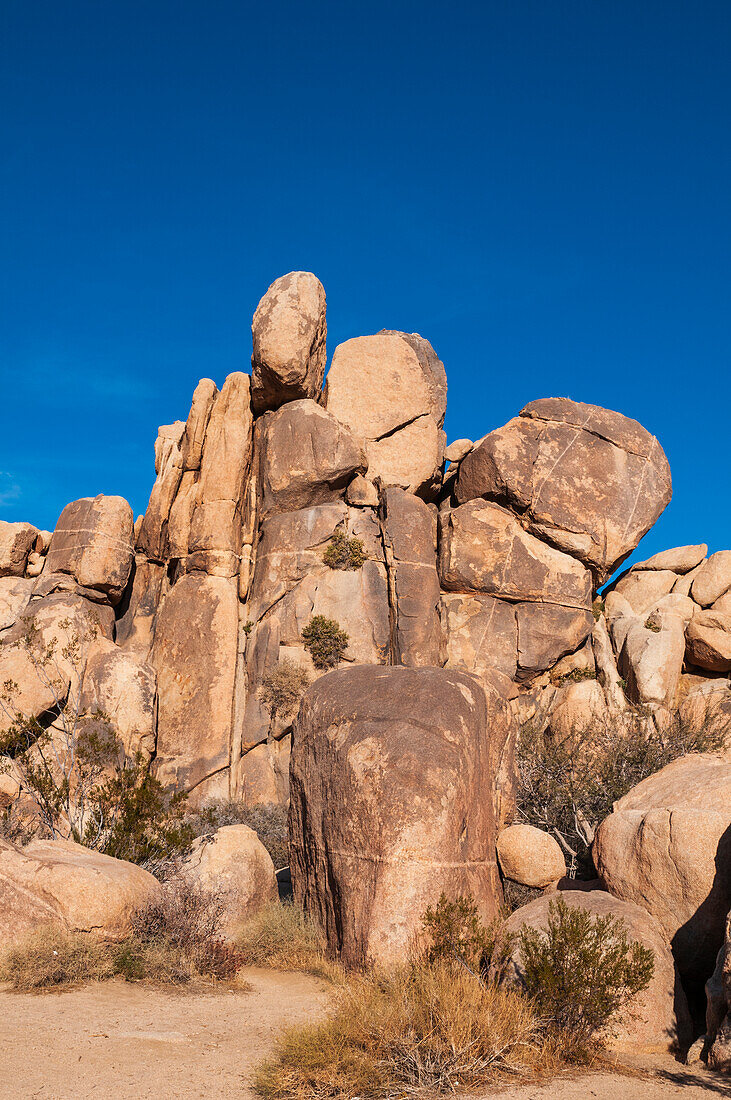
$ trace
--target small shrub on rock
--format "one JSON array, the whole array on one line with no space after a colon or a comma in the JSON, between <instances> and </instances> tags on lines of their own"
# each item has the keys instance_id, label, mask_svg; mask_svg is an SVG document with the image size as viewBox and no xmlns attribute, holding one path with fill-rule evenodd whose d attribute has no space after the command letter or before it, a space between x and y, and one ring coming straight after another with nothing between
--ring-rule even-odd
<instances>
[{"instance_id":1,"label":"small shrub on rock","mask_svg":"<svg viewBox=\"0 0 731 1100\"><path fill-rule=\"evenodd\" d=\"M616 1014L649 985L654 971L654 952L635 942L628 942L625 922L613 916L595 917L579 906L570 906L560 897L549 904L549 919L544 933L524 925L519 936L524 985L538 1012L561 1036L563 1048L575 1056L583 1056Z\"/></svg>"},{"instance_id":2,"label":"small shrub on rock","mask_svg":"<svg viewBox=\"0 0 731 1100\"><path fill-rule=\"evenodd\" d=\"M259 693L259 698L262 704L269 712L272 720L293 718L296 713L300 700L310 681L310 677L305 669L289 658L285 658L267 675L263 678Z\"/></svg>"},{"instance_id":3,"label":"small shrub on rock","mask_svg":"<svg viewBox=\"0 0 731 1100\"><path fill-rule=\"evenodd\" d=\"M331 669L336 667L342 659L348 646L348 634L342 630L337 622L322 615L315 615L303 630L302 635L305 645L311 656L317 669Z\"/></svg>"},{"instance_id":4,"label":"small shrub on rock","mask_svg":"<svg viewBox=\"0 0 731 1100\"><path fill-rule=\"evenodd\" d=\"M336 530L323 556L323 562L332 569L347 570L356 570L361 568L366 560L366 556L362 540L356 537L349 537L343 530Z\"/></svg>"},{"instance_id":5,"label":"small shrub on rock","mask_svg":"<svg viewBox=\"0 0 731 1100\"><path fill-rule=\"evenodd\" d=\"M495 920L485 927L479 915L475 901L471 896L460 896L451 902L443 892L435 906L427 908L421 921L431 943L426 951L427 962L433 963L440 959L457 960L473 970L486 974L493 965L501 972L513 946L510 937L501 936L501 921Z\"/></svg>"}]
</instances>

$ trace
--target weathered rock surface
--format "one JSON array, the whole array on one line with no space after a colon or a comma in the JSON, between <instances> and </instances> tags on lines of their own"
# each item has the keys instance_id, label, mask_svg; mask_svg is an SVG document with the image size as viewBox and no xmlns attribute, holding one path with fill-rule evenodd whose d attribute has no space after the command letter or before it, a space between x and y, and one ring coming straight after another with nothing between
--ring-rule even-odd
<instances>
[{"instance_id":1,"label":"weathered rock surface","mask_svg":"<svg viewBox=\"0 0 731 1100\"><path fill-rule=\"evenodd\" d=\"M389 488L384 491L382 517L383 535L391 596L390 604L395 613L392 617L392 663L413 667L436 666L442 663L443 640L439 612L440 592L436 561L436 513L421 500L397 488Z\"/></svg>"},{"instance_id":2,"label":"weathered rock surface","mask_svg":"<svg viewBox=\"0 0 731 1100\"><path fill-rule=\"evenodd\" d=\"M109 939L121 938L130 931L130 922L134 911L156 896L160 888L156 878L140 867L91 850L68 840L32 841L22 850L0 839L0 939L6 944L21 937L41 924L58 923L72 931L93 932Z\"/></svg>"},{"instance_id":3,"label":"weathered rock surface","mask_svg":"<svg viewBox=\"0 0 731 1100\"><path fill-rule=\"evenodd\" d=\"M543 888L561 879L566 873L565 859L558 843L550 834L526 824L514 824L500 831L497 838L497 851L500 867L504 876L513 881L533 888Z\"/></svg>"},{"instance_id":4,"label":"weathered rock surface","mask_svg":"<svg viewBox=\"0 0 731 1100\"><path fill-rule=\"evenodd\" d=\"M671 944L681 976L692 984L702 983L713 969L731 899L731 763L713 755L693 754L680 758L636 786L614 805L614 811L598 828L593 849L595 865L611 894L642 906L658 920Z\"/></svg>"},{"instance_id":5,"label":"weathered rock surface","mask_svg":"<svg viewBox=\"0 0 731 1100\"><path fill-rule=\"evenodd\" d=\"M214 776L227 771L230 761L232 734L233 702L238 632L238 603L235 583L231 580L199 574L188 574L178 581L160 606L150 661L158 676L158 715L156 773L162 782L196 793L194 801L200 801L215 791ZM228 775L224 784L228 792Z\"/></svg>"},{"instance_id":6,"label":"weathered rock surface","mask_svg":"<svg viewBox=\"0 0 731 1100\"><path fill-rule=\"evenodd\" d=\"M127 583L134 558L132 509L122 497L100 495L95 498L83 498L68 505L63 510L56 526L46 558L44 574L62 573L71 575L80 586L104 593L113 605L118 602Z\"/></svg>"},{"instance_id":7,"label":"weathered rock surface","mask_svg":"<svg viewBox=\"0 0 731 1100\"><path fill-rule=\"evenodd\" d=\"M443 890L450 894L472 893L483 916L489 919L498 909L500 889L494 853L495 811L485 792L491 790L510 727L504 701L494 687L486 693L473 677L451 670L359 667L322 676L305 694L293 732L290 825L291 863L295 896L324 926L330 947L349 966L402 959L427 905L437 900Z\"/></svg>"},{"instance_id":8,"label":"weathered rock surface","mask_svg":"<svg viewBox=\"0 0 731 1100\"><path fill-rule=\"evenodd\" d=\"M11 576L0 578L0 631L10 628L23 614L30 600L34 585L33 579L29 578Z\"/></svg>"},{"instance_id":9,"label":"weathered rock surface","mask_svg":"<svg viewBox=\"0 0 731 1100\"><path fill-rule=\"evenodd\" d=\"M715 1070L731 1073L731 912L726 921L724 940L717 957L715 970L706 984L707 1007L706 1018L706 1042L708 1050L708 1063Z\"/></svg>"},{"instance_id":10,"label":"weathered rock surface","mask_svg":"<svg viewBox=\"0 0 731 1100\"><path fill-rule=\"evenodd\" d=\"M550 903L559 895L568 906L578 906L590 913L592 917L613 917L624 921L628 940L638 942L653 951L655 960L653 977L647 989L637 996L627 1011L611 1022L606 1038L612 1043L628 1043L648 1049L666 1049L676 1044L685 1047L692 1037L691 1023L686 1000L676 972L674 961L660 924L638 905L618 899L602 891L568 891L539 898L513 912L505 925L505 932L518 935L523 925L545 933L550 913ZM514 949L507 979L512 984L522 985L522 962L519 942Z\"/></svg>"},{"instance_id":11,"label":"weathered rock surface","mask_svg":"<svg viewBox=\"0 0 731 1100\"><path fill-rule=\"evenodd\" d=\"M317 398L322 387L326 361L326 302L324 289L316 276L308 272L292 272L275 280L259 303L252 322L253 345L252 366L252 406L256 414L275 409L286 402L303 398Z\"/></svg>"},{"instance_id":12,"label":"weathered rock surface","mask_svg":"<svg viewBox=\"0 0 731 1100\"><path fill-rule=\"evenodd\" d=\"M688 657L691 664L715 672L725 672L731 670L731 613L722 613L711 609L697 612L689 623L686 636Z\"/></svg>"},{"instance_id":13,"label":"weathered rock surface","mask_svg":"<svg viewBox=\"0 0 731 1100\"><path fill-rule=\"evenodd\" d=\"M512 680L516 678L517 666L518 638L515 605L491 596L446 593L441 596L442 615L447 643L447 666L471 672L480 679L490 670L496 669Z\"/></svg>"},{"instance_id":14,"label":"weathered rock surface","mask_svg":"<svg viewBox=\"0 0 731 1100\"><path fill-rule=\"evenodd\" d=\"M267 414L257 424L261 502L260 518L277 513L293 511L343 497L343 490L354 475L364 473L367 468L367 460L361 444L328 412L311 400L293 401L274 413Z\"/></svg>"},{"instance_id":15,"label":"weathered rock surface","mask_svg":"<svg viewBox=\"0 0 731 1100\"><path fill-rule=\"evenodd\" d=\"M731 588L731 550L714 552L699 569L693 580L691 591L692 599L702 607L708 607L714 603Z\"/></svg>"},{"instance_id":16,"label":"weathered rock surface","mask_svg":"<svg viewBox=\"0 0 731 1100\"><path fill-rule=\"evenodd\" d=\"M133 653L126 652L108 641L101 641L90 656L85 668L80 702L82 712L89 714L100 711L107 715L128 754L132 756L139 751L148 761L155 752L157 717L156 676L153 668Z\"/></svg>"},{"instance_id":17,"label":"weathered rock surface","mask_svg":"<svg viewBox=\"0 0 731 1100\"><path fill-rule=\"evenodd\" d=\"M29 523L0 521L0 578L9 577L22 577L25 573L30 553L37 548L39 541L39 530Z\"/></svg>"},{"instance_id":18,"label":"weathered rock surface","mask_svg":"<svg viewBox=\"0 0 731 1100\"><path fill-rule=\"evenodd\" d=\"M631 567L632 571L639 570L669 570L677 574L686 574L700 565L704 560L707 554L708 548L706 544L698 544L669 549L658 553L646 560L635 564Z\"/></svg>"},{"instance_id":19,"label":"weathered rock surface","mask_svg":"<svg viewBox=\"0 0 731 1100\"><path fill-rule=\"evenodd\" d=\"M217 896L224 907L222 934L231 938L241 923L269 902L277 898L277 884L273 862L254 830L242 823L223 827L194 841L189 854L183 862L179 874Z\"/></svg>"},{"instance_id":20,"label":"weathered rock surface","mask_svg":"<svg viewBox=\"0 0 731 1100\"><path fill-rule=\"evenodd\" d=\"M635 547L663 511L672 496L668 463L658 441L636 422L615 412L561 398L549 398L530 403L508 425L489 434L461 463L456 489L457 502L461 504L481 496L519 509L532 532L592 567L599 580L604 580Z\"/></svg>"}]
</instances>

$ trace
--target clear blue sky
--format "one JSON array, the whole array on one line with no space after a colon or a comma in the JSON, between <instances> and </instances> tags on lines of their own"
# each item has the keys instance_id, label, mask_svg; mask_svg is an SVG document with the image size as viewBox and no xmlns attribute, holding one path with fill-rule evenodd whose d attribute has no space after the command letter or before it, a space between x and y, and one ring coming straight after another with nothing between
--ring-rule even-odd
<instances>
[{"instance_id":1,"label":"clear blue sky","mask_svg":"<svg viewBox=\"0 0 731 1100\"><path fill-rule=\"evenodd\" d=\"M0 314L0 516L52 527L63 504L80 496L119 492L142 512L153 480L153 444L158 424L185 417L197 378L249 368L251 312L272 278L295 268L315 271L328 291L328 346L384 327L420 332L433 342L449 377L448 435L477 437L508 420L529 399L558 394L619 409L657 433L672 463L676 498L639 553L691 541L731 547L729 432L731 401L731 3L664 0L487 0L471 3L250 3L214 0L3 0L0 10L1 155Z\"/></svg>"}]
</instances>

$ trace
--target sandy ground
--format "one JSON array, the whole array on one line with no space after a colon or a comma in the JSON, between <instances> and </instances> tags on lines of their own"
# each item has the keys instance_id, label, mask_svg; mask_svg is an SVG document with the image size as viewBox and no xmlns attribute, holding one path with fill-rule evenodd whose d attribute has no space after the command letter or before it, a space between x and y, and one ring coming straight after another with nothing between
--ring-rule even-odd
<instances>
[{"instance_id":1,"label":"sandy ground","mask_svg":"<svg viewBox=\"0 0 731 1100\"><path fill-rule=\"evenodd\" d=\"M324 1011L328 993L324 983L304 975L252 970L246 973L254 992L173 992L115 981L62 994L20 995L0 991L0 1098L75 1100L88 1097L119 1100L232 1097L254 1100L249 1084L253 1067L270 1051L274 1037L284 1025L314 1020ZM604 1072L554 1080L549 1084L512 1087L488 1094L506 1100L712 1100L731 1097L731 1082L698 1068L687 1069L667 1057L636 1058L632 1066L643 1075L628 1077Z\"/></svg>"}]
</instances>

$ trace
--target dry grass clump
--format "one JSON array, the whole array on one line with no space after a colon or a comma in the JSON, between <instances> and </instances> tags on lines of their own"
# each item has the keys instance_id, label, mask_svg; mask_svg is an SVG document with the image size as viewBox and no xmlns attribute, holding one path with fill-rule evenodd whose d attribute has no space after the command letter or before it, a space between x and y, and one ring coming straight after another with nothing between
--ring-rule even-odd
<instances>
[{"instance_id":1,"label":"dry grass clump","mask_svg":"<svg viewBox=\"0 0 731 1100\"><path fill-rule=\"evenodd\" d=\"M200 980L235 981L238 989L250 988L237 976L245 961L241 950L220 938L222 904L216 896L194 884L181 881L164 884L159 898L149 903L134 915L131 934L119 943L107 943L93 936L71 932L54 925L38 928L23 940L6 951L0 963L0 980L7 981L17 991L36 991L73 986L118 976L127 980L179 985Z\"/></svg>"},{"instance_id":2,"label":"dry grass clump","mask_svg":"<svg viewBox=\"0 0 731 1100\"><path fill-rule=\"evenodd\" d=\"M414 964L385 976L370 976L351 980L340 994L334 1013L320 1024L288 1031L280 1040L273 1057L261 1067L256 1080L258 1091L270 1100L345 1100L352 1097L377 1098L482 1087L505 1077L543 1072L556 1063L552 1049L541 1043L539 1020L526 997L481 981L455 963L443 959L432 964Z\"/></svg>"},{"instance_id":3,"label":"dry grass clump","mask_svg":"<svg viewBox=\"0 0 731 1100\"><path fill-rule=\"evenodd\" d=\"M73 986L92 981L101 981L114 976L113 954L110 946L86 935L70 932L59 926L50 925L37 928L22 941L6 950L0 962L0 980L10 983L14 990L26 992Z\"/></svg>"},{"instance_id":4,"label":"dry grass clump","mask_svg":"<svg viewBox=\"0 0 731 1100\"><path fill-rule=\"evenodd\" d=\"M291 971L301 971L332 980L339 980L342 975L341 967L327 958L325 937L318 927L296 903L275 901L268 904L243 924L237 937L237 946L247 965Z\"/></svg>"}]
</instances>

